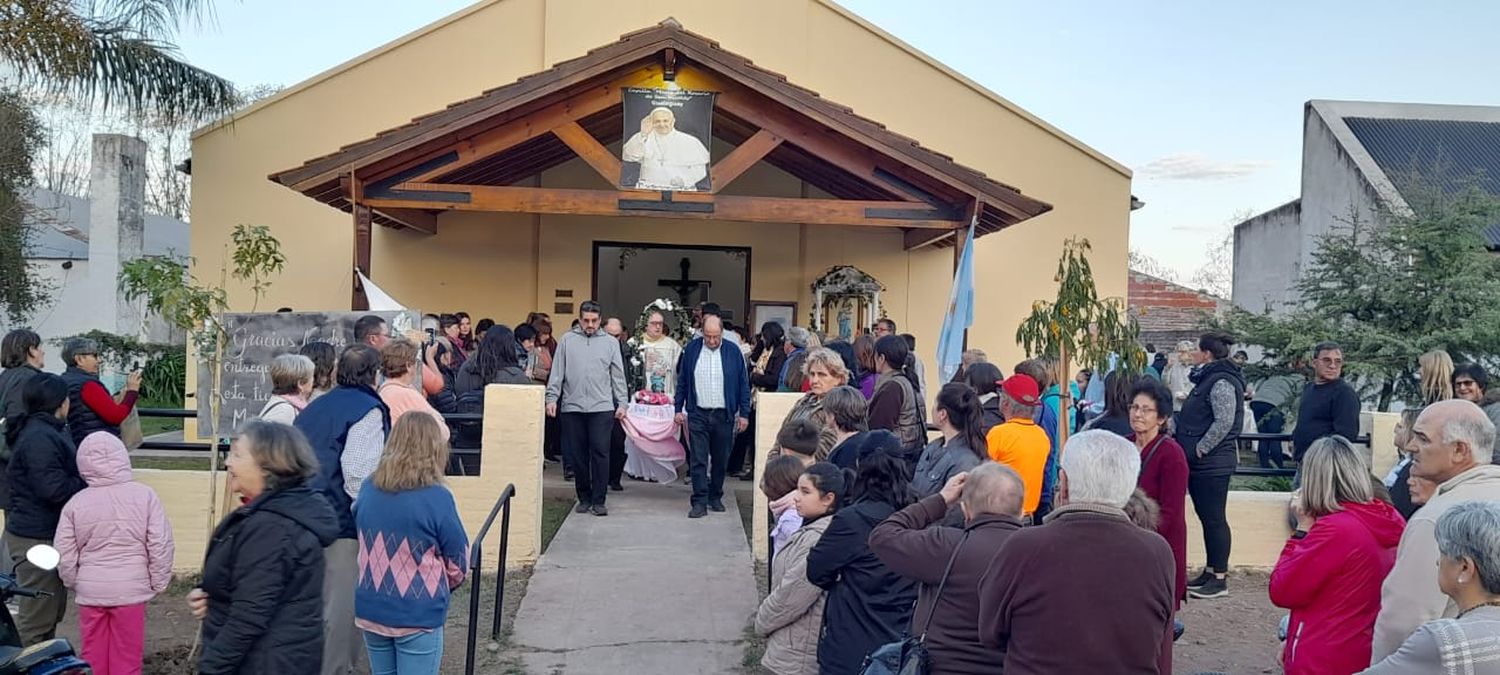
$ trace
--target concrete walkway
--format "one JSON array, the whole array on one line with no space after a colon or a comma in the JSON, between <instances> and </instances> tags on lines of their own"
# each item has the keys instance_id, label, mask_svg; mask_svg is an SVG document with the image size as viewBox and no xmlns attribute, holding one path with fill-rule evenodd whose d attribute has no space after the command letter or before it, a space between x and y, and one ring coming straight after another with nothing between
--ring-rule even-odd
<instances>
[{"instance_id":1,"label":"concrete walkway","mask_svg":"<svg viewBox=\"0 0 1500 675\"><path fill-rule=\"evenodd\" d=\"M514 625L513 641L531 675L611 675L619 673L651 673L657 675L708 675L739 672L744 652L743 638L758 602L749 550L732 489L725 492L726 511L695 520L687 518L690 489L680 484L666 485L626 481L626 491L609 494L609 517L571 513L536 566Z\"/></svg>"}]
</instances>

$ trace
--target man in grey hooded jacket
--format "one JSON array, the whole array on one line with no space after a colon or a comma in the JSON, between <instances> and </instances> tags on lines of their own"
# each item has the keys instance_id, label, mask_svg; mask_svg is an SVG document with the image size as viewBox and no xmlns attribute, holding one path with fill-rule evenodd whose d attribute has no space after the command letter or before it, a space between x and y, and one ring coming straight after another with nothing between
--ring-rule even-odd
<instances>
[{"instance_id":1,"label":"man in grey hooded jacket","mask_svg":"<svg viewBox=\"0 0 1500 675\"><path fill-rule=\"evenodd\" d=\"M607 516L605 504L608 487L610 463L609 451L612 427L625 413L628 396L619 342L601 330L601 307L593 300L582 303L578 325L560 340L553 362L545 394L547 416L560 418L563 450L573 471L578 503L576 513L592 512L596 516Z\"/></svg>"}]
</instances>

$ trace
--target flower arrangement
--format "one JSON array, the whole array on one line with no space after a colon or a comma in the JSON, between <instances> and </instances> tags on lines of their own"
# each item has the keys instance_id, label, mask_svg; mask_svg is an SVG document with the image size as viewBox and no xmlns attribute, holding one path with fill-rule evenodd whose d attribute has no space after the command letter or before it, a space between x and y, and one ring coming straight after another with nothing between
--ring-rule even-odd
<instances>
[{"instance_id":1,"label":"flower arrangement","mask_svg":"<svg viewBox=\"0 0 1500 675\"><path fill-rule=\"evenodd\" d=\"M650 405L674 405L673 398L664 393L642 390L636 393L634 397L635 402L639 404Z\"/></svg>"}]
</instances>

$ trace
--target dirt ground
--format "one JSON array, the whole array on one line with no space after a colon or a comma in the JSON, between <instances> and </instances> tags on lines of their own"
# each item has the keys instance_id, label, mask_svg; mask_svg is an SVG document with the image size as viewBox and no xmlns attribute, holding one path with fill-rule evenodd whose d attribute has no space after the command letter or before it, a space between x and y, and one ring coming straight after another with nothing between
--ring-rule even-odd
<instances>
[{"instance_id":1,"label":"dirt ground","mask_svg":"<svg viewBox=\"0 0 1500 675\"><path fill-rule=\"evenodd\" d=\"M1188 628L1174 648L1174 672L1179 674L1220 673L1239 675L1281 672L1279 657L1282 644L1276 637L1277 623L1286 612L1270 603L1268 595L1268 573L1262 572L1233 573L1229 580L1230 596L1209 600L1190 600L1179 615Z\"/></svg>"},{"instance_id":2,"label":"dirt ground","mask_svg":"<svg viewBox=\"0 0 1500 675\"><path fill-rule=\"evenodd\" d=\"M143 675L189 675L196 672L195 661L188 658L200 624L187 611L185 597L192 583L178 583L149 604L147 612L147 645ZM483 581L479 627L476 651L476 673L484 675L517 675L523 672L517 659L505 653L504 645L491 643L489 635L494 609L495 576L487 572ZM462 673L466 654L471 583L467 582L453 596L445 632L445 646L442 673ZM502 643L508 633L530 574L524 571L511 571L507 576L502 622ZM76 606L71 606L58 631L58 636L69 639L77 650L79 645Z\"/></svg>"}]
</instances>

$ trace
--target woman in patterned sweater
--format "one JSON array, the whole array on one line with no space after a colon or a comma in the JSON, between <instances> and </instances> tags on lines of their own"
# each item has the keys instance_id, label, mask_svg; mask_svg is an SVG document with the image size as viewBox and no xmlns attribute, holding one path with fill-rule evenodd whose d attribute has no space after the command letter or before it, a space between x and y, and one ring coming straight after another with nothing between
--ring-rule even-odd
<instances>
[{"instance_id":1,"label":"woman in patterned sweater","mask_svg":"<svg viewBox=\"0 0 1500 675\"><path fill-rule=\"evenodd\" d=\"M441 482L450 451L437 421L424 412L408 412L396 422L377 468L361 490L354 508L359 540L359 575L355 601L356 625L363 631L373 673L437 674L442 657L444 624L452 590L463 582L467 565L468 541L452 495Z\"/></svg>"}]
</instances>

